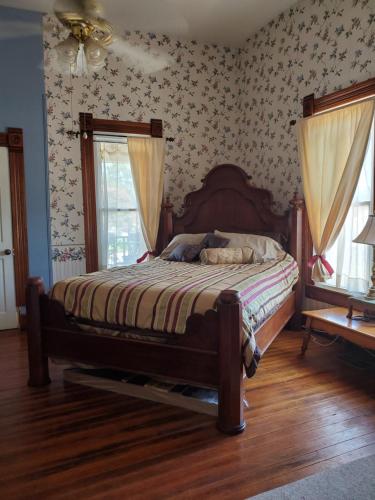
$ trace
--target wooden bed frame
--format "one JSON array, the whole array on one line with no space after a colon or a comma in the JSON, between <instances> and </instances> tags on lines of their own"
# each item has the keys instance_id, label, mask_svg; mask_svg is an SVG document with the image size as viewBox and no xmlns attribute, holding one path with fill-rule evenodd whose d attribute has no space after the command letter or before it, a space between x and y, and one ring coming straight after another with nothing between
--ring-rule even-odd
<instances>
[{"instance_id":1,"label":"wooden bed frame","mask_svg":"<svg viewBox=\"0 0 375 500\"><path fill-rule=\"evenodd\" d=\"M126 329L143 336L142 340L97 335L92 331L82 331L70 317L66 316L63 306L46 295L41 278L29 278L26 292L27 296L29 370L29 385L39 387L49 383L48 357L59 357L67 360L161 376L178 381L217 388L219 392L218 427L223 433L234 434L244 431L245 425L243 410L243 371L241 351L242 343L242 312L238 293L233 290L225 290L220 294L216 310L209 310L204 315L194 314L188 318L185 335L172 335L132 328ZM246 233L265 231L282 233L288 240L288 249L302 270L302 228L303 202L295 197L287 214L280 216L272 212L272 196L269 191L248 185L249 176L240 168L234 165L219 165L210 171L204 179L202 188L186 196L184 212L181 217L174 216L170 204L164 204L159 232L159 248L164 247L175 234L209 232L218 229L224 231ZM290 319L297 328L300 324L300 310L302 295L302 288L300 280L292 292L277 311L256 332L257 345L263 354ZM108 327L108 325L85 320L86 325ZM159 342L151 341L145 335L159 337Z\"/></svg>"}]
</instances>

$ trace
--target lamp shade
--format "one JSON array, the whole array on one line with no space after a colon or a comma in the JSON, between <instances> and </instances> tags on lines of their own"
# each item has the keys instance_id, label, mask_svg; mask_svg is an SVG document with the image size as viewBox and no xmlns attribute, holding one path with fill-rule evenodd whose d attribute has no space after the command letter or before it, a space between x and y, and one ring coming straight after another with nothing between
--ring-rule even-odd
<instances>
[{"instance_id":1,"label":"lamp shade","mask_svg":"<svg viewBox=\"0 0 375 500\"><path fill-rule=\"evenodd\" d=\"M63 63L71 65L75 63L79 49L79 44L78 40L71 35L69 37L56 45L55 49L58 55L59 61Z\"/></svg>"},{"instance_id":2,"label":"lamp shade","mask_svg":"<svg viewBox=\"0 0 375 500\"><path fill-rule=\"evenodd\" d=\"M87 62L87 63L92 69L97 70L101 69L105 63L105 59L107 55L107 50L99 43L95 39L90 38L85 41L84 46L84 50Z\"/></svg>"},{"instance_id":3,"label":"lamp shade","mask_svg":"<svg viewBox=\"0 0 375 500\"><path fill-rule=\"evenodd\" d=\"M375 215L373 214L374 215L369 215L367 222L360 234L353 240L353 242L371 245L375 245Z\"/></svg>"}]
</instances>

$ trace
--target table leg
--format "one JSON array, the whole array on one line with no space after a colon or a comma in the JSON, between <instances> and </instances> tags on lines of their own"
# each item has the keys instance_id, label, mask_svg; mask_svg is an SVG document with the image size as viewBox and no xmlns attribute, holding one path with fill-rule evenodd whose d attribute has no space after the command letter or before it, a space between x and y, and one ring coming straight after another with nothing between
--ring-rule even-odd
<instances>
[{"instance_id":1,"label":"table leg","mask_svg":"<svg viewBox=\"0 0 375 500\"><path fill-rule=\"evenodd\" d=\"M311 337L311 321L312 321L310 317L308 317L306 323L306 329L301 349L301 354L304 355L308 347Z\"/></svg>"}]
</instances>

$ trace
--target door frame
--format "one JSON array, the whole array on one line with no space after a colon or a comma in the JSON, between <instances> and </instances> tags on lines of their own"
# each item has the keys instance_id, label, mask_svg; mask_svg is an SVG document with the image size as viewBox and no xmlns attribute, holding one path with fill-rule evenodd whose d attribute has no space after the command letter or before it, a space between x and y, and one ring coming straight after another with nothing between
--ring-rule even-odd
<instances>
[{"instance_id":1,"label":"door frame","mask_svg":"<svg viewBox=\"0 0 375 500\"><path fill-rule=\"evenodd\" d=\"M24 165L23 132L21 128L7 128L7 132L0 133L0 147L5 147L8 149L11 205L14 260L15 291L17 308L24 306L26 302L25 295L26 284L29 272L28 263L28 240L27 229L26 206L25 180Z\"/></svg>"}]
</instances>

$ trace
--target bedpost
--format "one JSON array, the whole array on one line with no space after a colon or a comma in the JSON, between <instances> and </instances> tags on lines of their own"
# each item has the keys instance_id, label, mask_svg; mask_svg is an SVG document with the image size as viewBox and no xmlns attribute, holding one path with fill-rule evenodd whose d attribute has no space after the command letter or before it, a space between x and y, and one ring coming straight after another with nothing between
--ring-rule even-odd
<instances>
[{"instance_id":1,"label":"bedpost","mask_svg":"<svg viewBox=\"0 0 375 500\"><path fill-rule=\"evenodd\" d=\"M296 311L291 320L291 327L294 329L301 329L302 317L301 313L304 289L303 280L303 251L304 247L303 236L303 226L304 200L299 197L296 191L293 198L290 202L290 207L291 207L289 220L290 230L290 240L289 251L296 261L298 265L300 275L299 280L295 287L296 301L295 305Z\"/></svg>"},{"instance_id":2,"label":"bedpost","mask_svg":"<svg viewBox=\"0 0 375 500\"><path fill-rule=\"evenodd\" d=\"M219 386L219 391L218 426L219 430L227 434L236 434L242 432L245 428L246 424L244 420L243 409L243 373L242 350L242 309L238 292L234 290L223 290L220 295L218 301L219 327L219 371L220 375Z\"/></svg>"},{"instance_id":3,"label":"bedpost","mask_svg":"<svg viewBox=\"0 0 375 500\"><path fill-rule=\"evenodd\" d=\"M32 277L28 279L26 290L27 324L28 356L29 360L29 376L28 385L37 387L46 385L50 382L48 366L48 358L43 351L43 346L41 326L40 303L40 297L44 292L44 286L42 278L38 277Z\"/></svg>"},{"instance_id":4,"label":"bedpost","mask_svg":"<svg viewBox=\"0 0 375 500\"><path fill-rule=\"evenodd\" d=\"M157 242L157 252L159 255L162 251L169 243L173 233L173 211L172 213L173 206L170 202L169 197L166 197L162 204L159 231Z\"/></svg>"}]
</instances>

